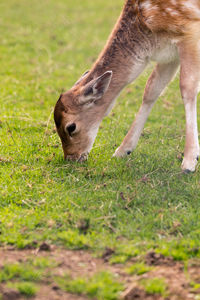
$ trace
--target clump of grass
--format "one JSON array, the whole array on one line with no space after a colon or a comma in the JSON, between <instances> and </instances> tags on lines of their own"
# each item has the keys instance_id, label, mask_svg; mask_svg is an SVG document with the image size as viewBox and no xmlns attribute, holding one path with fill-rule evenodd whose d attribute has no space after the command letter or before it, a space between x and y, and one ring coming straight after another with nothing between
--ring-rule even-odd
<instances>
[{"instance_id":1,"label":"clump of grass","mask_svg":"<svg viewBox=\"0 0 200 300\"><path fill-rule=\"evenodd\" d=\"M53 268L57 266L58 264L57 262L49 259L50 258L44 257L38 257L34 259L30 259L30 261L29 261L31 265L42 270L48 268Z\"/></svg>"},{"instance_id":2,"label":"clump of grass","mask_svg":"<svg viewBox=\"0 0 200 300\"><path fill-rule=\"evenodd\" d=\"M150 271L151 269L152 271L152 268L148 266L144 263L142 262L138 262L140 263L136 263L132 265L126 269L126 272L131 275L141 275L146 273Z\"/></svg>"},{"instance_id":3,"label":"clump of grass","mask_svg":"<svg viewBox=\"0 0 200 300\"><path fill-rule=\"evenodd\" d=\"M43 279L48 277L49 275L45 273L46 269L49 268L53 268L57 266L58 264L57 262L53 261L46 257L38 257L36 258L31 258L26 261L27 262L22 263L8 264L4 265L0 272L0 282L6 282L8 286L15 287L19 290L21 294L25 295L28 297L34 296L37 292L37 288L33 282L39 282Z\"/></svg>"},{"instance_id":4,"label":"clump of grass","mask_svg":"<svg viewBox=\"0 0 200 300\"><path fill-rule=\"evenodd\" d=\"M130 258L135 257L140 253L140 250L137 248L131 245L126 245L122 244L124 245L117 246L115 253L116 254L112 256L109 262L112 264L122 264L129 260Z\"/></svg>"},{"instance_id":5,"label":"clump of grass","mask_svg":"<svg viewBox=\"0 0 200 300\"><path fill-rule=\"evenodd\" d=\"M6 282L4 281L10 280L16 277L19 277L21 273L22 270L20 265L18 264L8 264L3 267L3 268L0 272L0 282Z\"/></svg>"},{"instance_id":6,"label":"clump of grass","mask_svg":"<svg viewBox=\"0 0 200 300\"><path fill-rule=\"evenodd\" d=\"M197 290L199 290L200 288L200 283L192 282L190 282L190 285L194 291Z\"/></svg>"},{"instance_id":7,"label":"clump of grass","mask_svg":"<svg viewBox=\"0 0 200 300\"><path fill-rule=\"evenodd\" d=\"M195 241L182 241L176 242L178 241L174 241L169 243L164 243L161 247L156 250L156 252L163 254L164 256L173 257L174 260L181 261L189 261L187 260L194 257L199 258L200 256L200 248L198 247L196 247L196 245Z\"/></svg>"},{"instance_id":8,"label":"clump of grass","mask_svg":"<svg viewBox=\"0 0 200 300\"><path fill-rule=\"evenodd\" d=\"M21 294L26 296L29 297L35 296L37 292L37 288L33 283L27 282L19 282L21 283L17 283L16 286L16 287Z\"/></svg>"},{"instance_id":9,"label":"clump of grass","mask_svg":"<svg viewBox=\"0 0 200 300\"><path fill-rule=\"evenodd\" d=\"M129 256L125 255L116 255L112 257L109 261L111 264L124 264L129 258Z\"/></svg>"},{"instance_id":10,"label":"clump of grass","mask_svg":"<svg viewBox=\"0 0 200 300\"><path fill-rule=\"evenodd\" d=\"M27 281L37 281L41 280L42 276L42 275L41 271L38 270L27 264L21 264L17 263L17 264L6 264L0 272L0 282L5 282L14 279L18 278Z\"/></svg>"},{"instance_id":11,"label":"clump of grass","mask_svg":"<svg viewBox=\"0 0 200 300\"><path fill-rule=\"evenodd\" d=\"M83 249L87 249L88 247L88 241L86 236L82 234L79 234L79 232L74 230L67 230L69 231L65 231L58 233L58 237L69 249L78 250Z\"/></svg>"},{"instance_id":12,"label":"clump of grass","mask_svg":"<svg viewBox=\"0 0 200 300\"><path fill-rule=\"evenodd\" d=\"M117 281L111 273L107 272L101 272L96 274L91 278L87 279L83 278L78 278L74 280L70 279L68 276L64 278L57 278L57 281L61 288L66 291L69 292L76 294L82 294L100 300L113 300L118 298L119 294L123 289L123 287L121 283Z\"/></svg>"},{"instance_id":13,"label":"clump of grass","mask_svg":"<svg viewBox=\"0 0 200 300\"><path fill-rule=\"evenodd\" d=\"M149 294L158 294L162 296L166 296L167 294L167 286L164 280L165 279L159 278L153 278L151 279L144 279L140 281L141 285L144 287L145 291Z\"/></svg>"},{"instance_id":14,"label":"clump of grass","mask_svg":"<svg viewBox=\"0 0 200 300\"><path fill-rule=\"evenodd\" d=\"M26 281L40 281L42 278L42 272L31 267L26 268L28 267L26 266L22 266L22 269L20 273L20 278Z\"/></svg>"}]
</instances>

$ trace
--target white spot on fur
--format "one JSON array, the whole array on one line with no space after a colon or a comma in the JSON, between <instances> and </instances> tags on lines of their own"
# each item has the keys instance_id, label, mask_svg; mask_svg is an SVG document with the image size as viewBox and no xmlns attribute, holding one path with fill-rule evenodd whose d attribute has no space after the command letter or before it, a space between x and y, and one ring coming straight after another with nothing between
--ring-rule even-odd
<instances>
[{"instance_id":1,"label":"white spot on fur","mask_svg":"<svg viewBox=\"0 0 200 300\"><path fill-rule=\"evenodd\" d=\"M195 4L188 1L186 3L186 0L183 4L183 6L187 8L192 10L196 10L198 8Z\"/></svg>"},{"instance_id":2,"label":"white spot on fur","mask_svg":"<svg viewBox=\"0 0 200 300\"><path fill-rule=\"evenodd\" d=\"M176 6L177 5L177 1L175 0L171 0L172 5Z\"/></svg>"},{"instance_id":3,"label":"white spot on fur","mask_svg":"<svg viewBox=\"0 0 200 300\"><path fill-rule=\"evenodd\" d=\"M170 13L171 16L179 16L180 15L178 11L174 10L173 9Z\"/></svg>"},{"instance_id":4,"label":"white spot on fur","mask_svg":"<svg viewBox=\"0 0 200 300\"><path fill-rule=\"evenodd\" d=\"M174 10L173 9L169 7L165 9L167 10L166 11L170 13Z\"/></svg>"},{"instance_id":5,"label":"white spot on fur","mask_svg":"<svg viewBox=\"0 0 200 300\"><path fill-rule=\"evenodd\" d=\"M189 10L191 14L193 14L198 17L200 18L200 15L199 6L196 0L192 0L188 1L183 1L183 6L184 10Z\"/></svg>"},{"instance_id":6,"label":"white spot on fur","mask_svg":"<svg viewBox=\"0 0 200 300\"><path fill-rule=\"evenodd\" d=\"M143 6L141 7L148 10L152 9L152 3L151 5L150 1L145 1L147 2L143 2L141 6Z\"/></svg>"}]
</instances>

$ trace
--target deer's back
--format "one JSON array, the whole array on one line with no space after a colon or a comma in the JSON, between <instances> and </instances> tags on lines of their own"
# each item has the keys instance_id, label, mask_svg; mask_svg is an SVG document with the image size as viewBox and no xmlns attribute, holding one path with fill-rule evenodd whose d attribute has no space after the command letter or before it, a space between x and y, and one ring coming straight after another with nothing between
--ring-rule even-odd
<instances>
[{"instance_id":1,"label":"deer's back","mask_svg":"<svg viewBox=\"0 0 200 300\"><path fill-rule=\"evenodd\" d=\"M164 32L171 33L177 35L181 35L190 34L200 36L200 0L140 0L136 1L133 1L133 5L138 5L138 12L149 29L154 32Z\"/></svg>"}]
</instances>

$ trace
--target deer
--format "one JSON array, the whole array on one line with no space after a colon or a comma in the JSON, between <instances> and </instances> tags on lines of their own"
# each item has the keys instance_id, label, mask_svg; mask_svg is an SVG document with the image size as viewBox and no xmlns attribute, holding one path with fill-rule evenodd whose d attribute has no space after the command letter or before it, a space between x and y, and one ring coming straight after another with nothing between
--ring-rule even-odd
<instances>
[{"instance_id":1,"label":"deer","mask_svg":"<svg viewBox=\"0 0 200 300\"><path fill-rule=\"evenodd\" d=\"M155 61L155 67L147 82L145 89L141 106L131 127L121 144L114 153L113 157L125 157L131 154L136 147L145 124L154 104L180 68L180 89L185 109L186 123L186 133L184 155L181 167L184 173L194 172L199 158L199 148L197 118L197 96L200 85L200 0L126 0L121 13L102 51L90 70L84 73L71 89L61 95L55 106L54 113L54 118L58 134L61 140L64 155L64 159L81 162L86 160L96 138L100 124L113 108L116 100L123 88L134 81L144 70L151 61Z\"/></svg>"}]
</instances>

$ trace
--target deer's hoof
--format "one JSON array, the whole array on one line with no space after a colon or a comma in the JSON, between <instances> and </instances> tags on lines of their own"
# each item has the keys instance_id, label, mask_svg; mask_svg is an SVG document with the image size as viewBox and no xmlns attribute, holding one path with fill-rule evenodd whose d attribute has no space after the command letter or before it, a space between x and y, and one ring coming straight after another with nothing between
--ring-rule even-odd
<instances>
[{"instance_id":1,"label":"deer's hoof","mask_svg":"<svg viewBox=\"0 0 200 300\"><path fill-rule=\"evenodd\" d=\"M187 174L195 172L195 169L199 158L197 155L196 159L188 160L184 158L182 164L182 166L181 166L184 173Z\"/></svg>"},{"instance_id":2,"label":"deer's hoof","mask_svg":"<svg viewBox=\"0 0 200 300\"><path fill-rule=\"evenodd\" d=\"M117 148L113 156L114 157L126 157L126 156L131 154L133 152L130 150L124 150L119 147L120 148Z\"/></svg>"}]
</instances>

